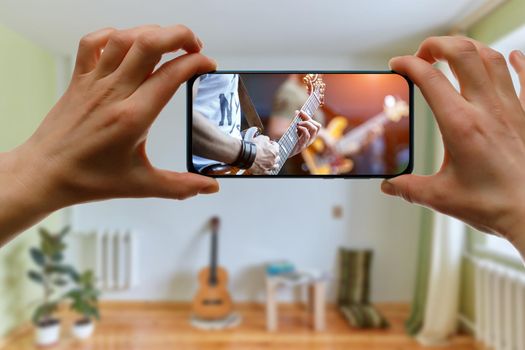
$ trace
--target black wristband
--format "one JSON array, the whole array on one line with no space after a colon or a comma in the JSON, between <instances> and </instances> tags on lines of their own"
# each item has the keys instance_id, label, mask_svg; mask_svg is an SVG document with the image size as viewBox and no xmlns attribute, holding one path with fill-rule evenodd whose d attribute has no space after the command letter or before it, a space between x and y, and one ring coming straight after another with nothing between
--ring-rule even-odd
<instances>
[{"instance_id":1,"label":"black wristband","mask_svg":"<svg viewBox=\"0 0 525 350\"><path fill-rule=\"evenodd\" d=\"M231 165L238 167L242 169L249 169L253 164L255 160L256 156L256 151L257 149L254 143L243 140L241 140L241 149L237 158Z\"/></svg>"}]
</instances>

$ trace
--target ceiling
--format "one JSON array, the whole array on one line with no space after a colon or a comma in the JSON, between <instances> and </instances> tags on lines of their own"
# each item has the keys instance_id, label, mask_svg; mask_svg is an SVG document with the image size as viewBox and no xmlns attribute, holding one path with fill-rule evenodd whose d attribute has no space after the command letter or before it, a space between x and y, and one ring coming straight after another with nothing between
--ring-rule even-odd
<instances>
[{"instance_id":1,"label":"ceiling","mask_svg":"<svg viewBox=\"0 0 525 350\"><path fill-rule=\"evenodd\" d=\"M306 0L146 0L1 0L0 5L0 22L33 40L56 53L69 55L75 51L78 40L83 34L101 27L110 26L122 28L148 23L168 24L181 23L188 25L203 39L208 53L237 55L286 54L352 55L358 56L398 54L412 51L424 37L434 34L444 34L456 23L483 4L486 0L325 0L312 1Z\"/></svg>"}]
</instances>

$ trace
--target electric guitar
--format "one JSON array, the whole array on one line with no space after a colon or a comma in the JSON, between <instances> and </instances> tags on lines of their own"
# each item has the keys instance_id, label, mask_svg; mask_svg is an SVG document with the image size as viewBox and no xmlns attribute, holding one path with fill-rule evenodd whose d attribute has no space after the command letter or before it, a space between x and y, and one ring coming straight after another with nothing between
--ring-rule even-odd
<instances>
[{"instance_id":1,"label":"electric guitar","mask_svg":"<svg viewBox=\"0 0 525 350\"><path fill-rule=\"evenodd\" d=\"M228 279L228 275L226 270L218 265L218 240L219 218L215 217L211 221L211 249L210 266L202 269L199 273L198 277L199 281L199 289L193 301L192 307L194 315L200 319L209 320L215 320L227 317L233 311L233 306L231 298L227 288Z\"/></svg>"},{"instance_id":2,"label":"electric guitar","mask_svg":"<svg viewBox=\"0 0 525 350\"><path fill-rule=\"evenodd\" d=\"M325 143L322 138L318 137L309 147L302 151L302 155L306 165L310 173L318 175L339 174L349 173L353 168L354 162L348 158L357 153L367 144L384 133L384 126L390 122L398 122L404 117L409 116L409 109L408 105L405 101L397 99L390 95L386 96L382 112L360 125L345 134L344 131L348 126L348 119L342 116L337 116L332 119L325 129L325 135L333 141L332 147L326 147Z\"/></svg>"},{"instance_id":3,"label":"electric guitar","mask_svg":"<svg viewBox=\"0 0 525 350\"><path fill-rule=\"evenodd\" d=\"M304 112L309 116L313 116L318 108L322 106L324 102L325 85L320 74L307 74L302 80L306 84L309 96L300 110ZM297 124L302 120L298 115L294 118L286 131L278 141L279 149L279 161L276 168L271 171L270 175L274 175L278 174L291 154L297 143L299 138L297 131ZM251 175L249 170L239 168L220 164L207 167L203 172L207 175ZM255 127L251 127L244 132L244 140L251 141L261 132Z\"/></svg>"}]
</instances>

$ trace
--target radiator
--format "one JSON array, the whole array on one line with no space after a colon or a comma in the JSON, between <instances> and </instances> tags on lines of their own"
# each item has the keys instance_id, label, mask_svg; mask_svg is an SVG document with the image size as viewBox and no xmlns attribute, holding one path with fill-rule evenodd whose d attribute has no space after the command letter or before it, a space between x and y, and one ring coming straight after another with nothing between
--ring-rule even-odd
<instances>
[{"instance_id":1,"label":"radiator","mask_svg":"<svg viewBox=\"0 0 525 350\"><path fill-rule=\"evenodd\" d=\"M138 285L138 256L137 252L138 246L138 241L136 236L132 231L107 230L105 231L98 231L94 232L93 236L95 240L94 268L98 277L99 288L109 291L114 290L124 290L129 289Z\"/></svg>"},{"instance_id":2,"label":"radiator","mask_svg":"<svg viewBox=\"0 0 525 350\"><path fill-rule=\"evenodd\" d=\"M476 307L475 330L477 340L486 346L498 350L525 350L525 273L509 268L495 262L483 259L472 259L475 270Z\"/></svg>"}]
</instances>

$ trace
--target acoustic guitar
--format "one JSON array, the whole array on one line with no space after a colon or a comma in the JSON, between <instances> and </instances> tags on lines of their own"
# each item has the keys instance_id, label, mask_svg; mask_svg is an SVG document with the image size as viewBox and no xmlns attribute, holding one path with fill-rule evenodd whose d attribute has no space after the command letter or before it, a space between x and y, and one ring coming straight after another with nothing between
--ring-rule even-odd
<instances>
[{"instance_id":1,"label":"acoustic guitar","mask_svg":"<svg viewBox=\"0 0 525 350\"><path fill-rule=\"evenodd\" d=\"M337 116L330 121L325 130L325 135L331 139L333 143L332 147L328 148L319 136L309 147L302 151L302 155L309 172L316 175L342 174L350 172L353 168L353 162L349 157L358 153L367 144L384 133L384 126L390 122L398 122L404 117L409 116L409 108L407 103L390 95L385 97L383 111L345 134L344 132L348 125L347 117Z\"/></svg>"},{"instance_id":2,"label":"acoustic guitar","mask_svg":"<svg viewBox=\"0 0 525 350\"><path fill-rule=\"evenodd\" d=\"M226 270L218 265L218 240L219 218L215 217L211 221L211 246L210 263L209 267L204 268L200 271L198 276L199 284L199 288L192 305L193 313L196 317L206 320L214 320L226 318L232 312L233 308L232 300L227 288L228 280L228 275Z\"/></svg>"},{"instance_id":3,"label":"acoustic guitar","mask_svg":"<svg viewBox=\"0 0 525 350\"><path fill-rule=\"evenodd\" d=\"M306 84L309 96L300 110L304 112L309 116L313 116L319 107L323 105L324 101L325 83L323 82L321 74L307 74L302 80ZM302 120L299 116L295 116L286 131L278 141L279 149L279 160L278 165L275 169L271 171L270 175L274 175L278 174L291 154L299 139L297 131L297 124ZM203 172L207 175L251 175L249 170L239 168L220 164L207 167ZM252 127L243 132L245 141L251 141L259 135L259 131L256 127Z\"/></svg>"}]
</instances>

